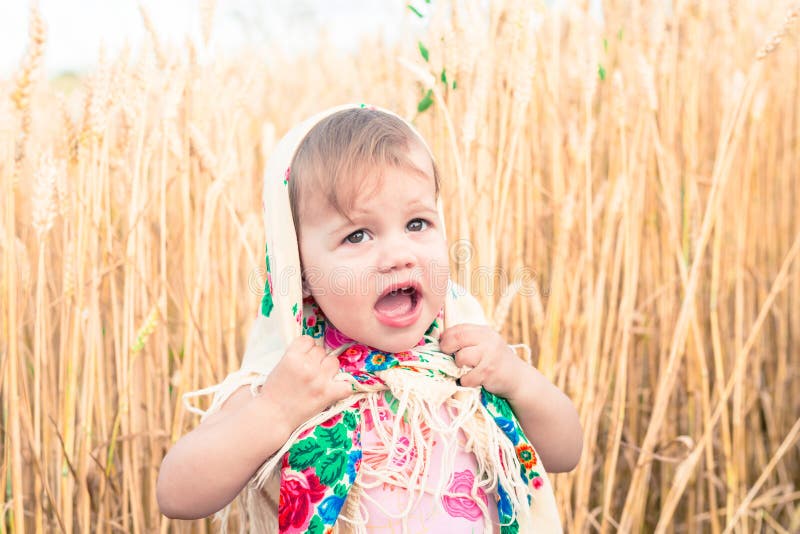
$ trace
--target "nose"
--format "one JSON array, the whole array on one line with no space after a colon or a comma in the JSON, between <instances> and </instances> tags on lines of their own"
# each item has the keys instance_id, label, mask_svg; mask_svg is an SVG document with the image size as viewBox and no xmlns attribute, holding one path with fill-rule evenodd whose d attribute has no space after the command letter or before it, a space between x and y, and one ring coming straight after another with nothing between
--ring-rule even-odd
<instances>
[{"instance_id":1,"label":"nose","mask_svg":"<svg viewBox=\"0 0 800 534\"><path fill-rule=\"evenodd\" d=\"M382 248L378 262L378 272L385 273L393 271L400 271L413 268L417 265L417 261L414 249L407 236L402 236L394 239L386 240Z\"/></svg>"}]
</instances>

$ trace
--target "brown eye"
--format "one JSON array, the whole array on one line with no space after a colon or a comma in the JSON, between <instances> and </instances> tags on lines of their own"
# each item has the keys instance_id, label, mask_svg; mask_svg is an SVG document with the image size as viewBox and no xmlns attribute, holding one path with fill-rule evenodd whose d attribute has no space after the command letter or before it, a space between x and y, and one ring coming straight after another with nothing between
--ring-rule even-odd
<instances>
[{"instance_id":1,"label":"brown eye","mask_svg":"<svg viewBox=\"0 0 800 534\"><path fill-rule=\"evenodd\" d=\"M423 219L418 218L412 220L408 223L407 228L412 231L420 231L424 229L424 225L428 225L428 222Z\"/></svg>"},{"instance_id":2,"label":"brown eye","mask_svg":"<svg viewBox=\"0 0 800 534\"><path fill-rule=\"evenodd\" d=\"M357 244L363 242L363 238L367 235L365 234L364 230L357 230L346 237L344 240L352 244Z\"/></svg>"}]
</instances>

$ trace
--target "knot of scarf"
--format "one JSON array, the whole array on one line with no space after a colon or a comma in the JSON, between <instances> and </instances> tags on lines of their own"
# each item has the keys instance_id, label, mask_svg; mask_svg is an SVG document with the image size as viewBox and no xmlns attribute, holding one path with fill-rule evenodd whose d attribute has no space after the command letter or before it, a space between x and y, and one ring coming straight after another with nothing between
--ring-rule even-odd
<instances>
[{"instance_id":1,"label":"knot of scarf","mask_svg":"<svg viewBox=\"0 0 800 534\"><path fill-rule=\"evenodd\" d=\"M466 370L458 368L452 355L441 352L438 345L442 313L434 320L417 346L410 350L396 353L385 352L354 341L328 323L312 299L305 302L303 331L338 357L341 371L353 384L354 394L300 427L277 456L280 461L280 493L278 505L279 533L326 533L336 522L349 524L354 532L365 532L366 519L358 502L362 491L359 474L369 469L371 477L407 489L409 497L404 514L408 514L424 491L434 435L446 445L443 463L452 466L459 429L466 437L465 449L476 456L477 472L470 495L482 510L487 532L492 530L486 503L476 497L479 493L495 495L502 534L515 533L528 522L532 495L543 483L537 468L537 456L506 400L483 389L461 387L456 381ZM391 431L383 436L385 464L377 468L362 466L362 420L365 412L380 413L378 403L389 393L396 412ZM397 455L412 459L410 469L397 469ZM436 493L440 495L452 474L451 468ZM407 433L404 440L399 440L401 423Z\"/></svg>"}]
</instances>

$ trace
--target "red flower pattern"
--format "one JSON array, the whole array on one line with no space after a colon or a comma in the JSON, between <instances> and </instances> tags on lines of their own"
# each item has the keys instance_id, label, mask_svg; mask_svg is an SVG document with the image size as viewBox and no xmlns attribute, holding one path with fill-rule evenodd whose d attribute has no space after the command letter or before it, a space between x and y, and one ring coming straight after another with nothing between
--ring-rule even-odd
<instances>
[{"instance_id":1,"label":"red flower pattern","mask_svg":"<svg viewBox=\"0 0 800 534\"><path fill-rule=\"evenodd\" d=\"M326 489L312 469L311 467L301 472L288 471L281 481L279 505L279 527L282 532L293 532L293 529L304 532L310 519L310 506L322 500Z\"/></svg>"}]
</instances>

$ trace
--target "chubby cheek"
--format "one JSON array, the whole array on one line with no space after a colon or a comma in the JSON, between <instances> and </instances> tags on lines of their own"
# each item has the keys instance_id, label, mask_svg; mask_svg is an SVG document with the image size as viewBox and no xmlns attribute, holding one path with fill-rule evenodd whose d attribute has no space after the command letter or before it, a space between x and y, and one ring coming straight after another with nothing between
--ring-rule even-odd
<instances>
[{"instance_id":1,"label":"chubby cheek","mask_svg":"<svg viewBox=\"0 0 800 534\"><path fill-rule=\"evenodd\" d=\"M317 286L319 290L315 296L321 306L328 305L344 311L338 313L352 314L353 310L359 310L365 306L371 306L375 289L372 285L374 281L370 280L369 273L364 271L357 266L349 265L339 265L334 269L324 271Z\"/></svg>"},{"instance_id":2,"label":"chubby cheek","mask_svg":"<svg viewBox=\"0 0 800 534\"><path fill-rule=\"evenodd\" d=\"M448 280L450 279L449 259L447 253L446 245L441 243L441 246L437 246L435 252L428 259L428 263L427 274L429 287L433 294L442 297L446 294Z\"/></svg>"},{"instance_id":3,"label":"chubby cheek","mask_svg":"<svg viewBox=\"0 0 800 534\"><path fill-rule=\"evenodd\" d=\"M355 310L364 310L365 304L359 301L357 296L351 295L334 294L321 294L315 298L325 317L329 322L347 336L358 340L361 333L360 326L364 321L363 313L354 313Z\"/></svg>"}]
</instances>

